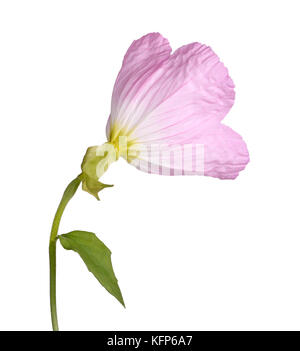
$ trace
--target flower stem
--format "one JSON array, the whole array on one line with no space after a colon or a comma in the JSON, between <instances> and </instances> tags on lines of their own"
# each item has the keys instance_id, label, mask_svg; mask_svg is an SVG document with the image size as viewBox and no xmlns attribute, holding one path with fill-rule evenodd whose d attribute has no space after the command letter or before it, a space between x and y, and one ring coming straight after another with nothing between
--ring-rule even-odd
<instances>
[{"instance_id":1,"label":"flower stem","mask_svg":"<svg viewBox=\"0 0 300 351\"><path fill-rule=\"evenodd\" d=\"M68 203L74 195L78 188L82 180L81 174L71 182L67 187L63 195L55 215L53 222L50 236L49 249L50 271L50 302L51 312L52 326L54 331L59 331L58 325L56 303L56 245L58 230L61 218L64 211Z\"/></svg>"}]
</instances>

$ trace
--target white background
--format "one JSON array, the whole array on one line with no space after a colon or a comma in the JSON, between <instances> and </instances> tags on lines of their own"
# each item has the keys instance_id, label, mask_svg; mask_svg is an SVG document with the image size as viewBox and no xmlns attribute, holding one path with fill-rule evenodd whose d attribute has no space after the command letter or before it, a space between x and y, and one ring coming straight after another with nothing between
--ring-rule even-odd
<instances>
[{"instance_id":1,"label":"white background","mask_svg":"<svg viewBox=\"0 0 300 351\"><path fill-rule=\"evenodd\" d=\"M112 88L126 50L133 40L149 32L158 31L168 38L173 49L195 40L210 45L226 65L236 85L236 102L224 122L242 135L248 145L251 162L234 182L202 177L167 177L144 174L122 161L112 165L102 180L116 185L102 192L100 202L80 190L67 209L62 221L60 233L81 229L96 232L111 250L114 268L127 306L126 310L98 284L75 253L58 248L58 313L61 330L300 330L300 316L299 159L300 144L299 71L299 1L174 1L14 1L0 2L0 131L1 155L0 330L51 330L48 291L48 244L51 222L64 188L80 171L80 164L87 147L105 142L105 125L109 113Z\"/></svg>"}]
</instances>

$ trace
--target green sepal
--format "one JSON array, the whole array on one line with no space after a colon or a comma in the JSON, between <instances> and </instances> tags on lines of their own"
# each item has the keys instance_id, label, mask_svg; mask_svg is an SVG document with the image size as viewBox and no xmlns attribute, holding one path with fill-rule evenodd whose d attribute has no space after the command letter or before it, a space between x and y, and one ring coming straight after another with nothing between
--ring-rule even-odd
<instances>
[{"instance_id":1,"label":"green sepal","mask_svg":"<svg viewBox=\"0 0 300 351\"><path fill-rule=\"evenodd\" d=\"M87 192L94 196L98 200L100 200L98 193L105 188L114 186L99 182L98 178L99 179L107 169L111 163L116 160L116 154L115 149L113 145L109 143L106 143L100 146L93 146L88 148L85 155L81 165L82 173L82 189Z\"/></svg>"},{"instance_id":2,"label":"green sepal","mask_svg":"<svg viewBox=\"0 0 300 351\"><path fill-rule=\"evenodd\" d=\"M99 182L97 179L91 178L87 176L84 174L82 174L82 189L87 192L94 196L97 200L100 200L98 193L105 188L109 187L113 187L113 185L110 185Z\"/></svg>"},{"instance_id":3,"label":"green sepal","mask_svg":"<svg viewBox=\"0 0 300 351\"><path fill-rule=\"evenodd\" d=\"M111 252L102 241L98 239L94 233L83 231L73 231L66 234L59 235L58 237L62 246L67 250L72 250L78 253L86 265L89 271L93 274L103 287L121 303L125 307L121 291L120 290L117 279L114 273L111 260Z\"/></svg>"}]
</instances>

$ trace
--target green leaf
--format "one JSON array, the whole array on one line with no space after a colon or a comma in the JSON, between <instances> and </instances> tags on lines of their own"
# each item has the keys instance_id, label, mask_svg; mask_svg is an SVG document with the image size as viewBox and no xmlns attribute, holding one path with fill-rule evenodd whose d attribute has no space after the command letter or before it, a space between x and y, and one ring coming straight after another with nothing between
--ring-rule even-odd
<instances>
[{"instance_id":1,"label":"green leaf","mask_svg":"<svg viewBox=\"0 0 300 351\"><path fill-rule=\"evenodd\" d=\"M68 250L72 250L78 253L85 263L89 270L109 293L111 294L125 307L124 301L113 270L111 259L111 252L102 241L100 241L94 233L83 231L73 231L66 234L59 235L59 239L63 247Z\"/></svg>"}]
</instances>

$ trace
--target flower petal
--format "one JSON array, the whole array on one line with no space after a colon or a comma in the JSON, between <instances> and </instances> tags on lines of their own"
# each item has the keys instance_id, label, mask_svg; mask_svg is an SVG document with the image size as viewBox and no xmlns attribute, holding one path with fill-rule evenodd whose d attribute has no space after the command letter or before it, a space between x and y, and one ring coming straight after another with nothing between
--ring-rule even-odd
<instances>
[{"instance_id":1,"label":"flower petal","mask_svg":"<svg viewBox=\"0 0 300 351\"><path fill-rule=\"evenodd\" d=\"M211 123L211 120L220 121L227 113L233 104L235 95L234 90L234 85L231 79L228 75L228 71L210 48L198 43L194 43L180 48L176 51L164 65L164 71L148 93L143 102L144 110L142 114L137 111L132 119L136 124L131 126L135 128L131 138L143 141L152 141L157 139L163 139L175 142L181 142L198 132L206 123Z\"/></svg>"},{"instance_id":2,"label":"flower petal","mask_svg":"<svg viewBox=\"0 0 300 351\"><path fill-rule=\"evenodd\" d=\"M158 33L150 33L133 42L129 48L124 58L122 66L115 83L112 97L111 110L111 114L107 124L107 138L110 139L111 125L117 120L118 124L124 127L127 118L132 115L132 105L129 107L129 102L134 104L135 107L143 99L147 86L151 85L152 76L161 67L162 63L168 59L172 50L167 39L166 39Z\"/></svg>"},{"instance_id":3,"label":"flower petal","mask_svg":"<svg viewBox=\"0 0 300 351\"><path fill-rule=\"evenodd\" d=\"M157 66L151 66L152 71L138 83L139 90L137 95L126 80L121 88L120 83L116 83L118 94L114 94L112 105L112 116L124 134L131 133L130 138L142 141L152 141L157 138L172 139L177 142L184 139L187 133L192 133L208 120L213 119L221 121L234 103L234 85L226 69L217 56L210 48L199 43L193 43L177 49L167 60ZM124 92L127 92L127 97L123 99L119 97L124 96ZM133 72L132 75L137 78Z\"/></svg>"},{"instance_id":4,"label":"flower petal","mask_svg":"<svg viewBox=\"0 0 300 351\"><path fill-rule=\"evenodd\" d=\"M138 157L133 159L130 163L137 168L145 172L163 175L203 175L210 176L222 179L234 179L238 176L239 172L243 170L249 161L249 156L247 147L241 136L225 125L218 123L213 125L204 132L185 144L163 144L163 140L156 144L142 144L134 146L139 148Z\"/></svg>"}]
</instances>

